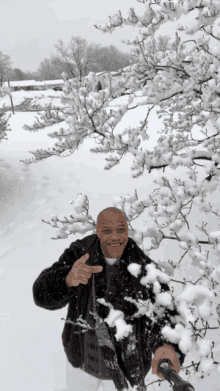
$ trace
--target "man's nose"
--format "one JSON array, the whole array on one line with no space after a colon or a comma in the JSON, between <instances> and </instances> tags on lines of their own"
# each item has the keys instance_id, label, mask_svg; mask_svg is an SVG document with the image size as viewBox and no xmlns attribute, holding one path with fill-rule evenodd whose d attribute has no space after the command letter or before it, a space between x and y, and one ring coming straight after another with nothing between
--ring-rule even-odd
<instances>
[{"instance_id":1,"label":"man's nose","mask_svg":"<svg viewBox=\"0 0 220 391\"><path fill-rule=\"evenodd\" d=\"M113 240L118 241L116 240L120 238L120 235L117 233L114 234L113 232L112 239Z\"/></svg>"}]
</instances>

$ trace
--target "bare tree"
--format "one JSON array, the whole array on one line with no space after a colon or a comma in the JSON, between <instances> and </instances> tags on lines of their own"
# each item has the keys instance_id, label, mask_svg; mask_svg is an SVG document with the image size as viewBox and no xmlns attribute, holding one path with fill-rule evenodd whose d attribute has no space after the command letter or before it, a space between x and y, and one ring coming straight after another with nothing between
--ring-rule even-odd
<instances>
[{"instance_id":1,"label":"bare tree","mask_svg":"<svg viewBox=\"0 0 220 391\"><path fill-rule=\"evenodd\" d=\"M11 80L19 81L20 80L26 80L27 78L27 76L25 72L24 72L19 68L14 68L12 71L10 79Z\"/></svg>"},{"instance_id":2,"label":"bare tree","mask_svg":"<svg viewBox=\"0 0 220 391\"><path fill-rule=\"evenodd\" d=\"M80 80L91 71L96 73L103 71L116 71L129 65L132 58L131 54L122 52L113 45L107 46L101 46L98 44L88 44L86 40L78 37L72 37L70 42L65 48L63 41L59 40L57 45L53 45L57 48L57 54L51 54L51 57L41 61L40 65L37 72L41 80L60 79L62 72L66 72L68 77L71 78L78 76Z\"/></svg>"},{"instance_id":3,"label":"bare tree","mask_svg":"<svg viewBox=\"0 0 220 391\"><path fill-rule=\"evenodd\" d=\"M60 67L62 72L64 71L71 75L72 78L79 77L80 81L81 81L83 77L87 75L90 71L94 71L94 67L98 62L96 55L99 45L91 43L89 43L84 39L80 37L75 37L71 36L70 43L67 44L67 47L65 47L63 41L59 39L58 44L54 45L57 51L57 54L52 54L51 57L54 63Z\"/></svg>"},{"instance_id":4,"label":"bare tree","mask_svg":"<svg viewBox=\"0 0 220 391\"><path fill-rule=\"evenodd\" d=\"M12 69L11 66L12 62L9 55L7 55L3 54L0 50L0 74L2 78L3 81L7 81L8 78L10 78Z\"/></svg>"},{"instance_id":5,"label":"bare tree","mask_svg":"<svg viewBox=\"0 0 220 391\"><path fill-rule=\"evenodd\" d=\"M25 72L26 76L26 80L33 80L40 81L40 76L38 72L38 71L33 72L27 71Z\"/></svg>"},{"instance_id":6,"label":"bare tree","mask_svg":"<svg viewBox=\"0 0 220 391\"><path fill-rule=\"evenodd\" d=\"M127 66L130 65L130 61L132 61L132 57L131 54L122 52L117 48L113 45L109 45L111 46L104 46L100 47L97 51L97 55L96 56L98 61L99 69L96 70L96 72L101 71L118 71L118 70Z\"/></svg>"},{"instance_id":7,"label":"bare tree","mask_svg":"<svg viewBox=\"0 0 220 391\"><path fill-rule=\"evenodd\" d=\"M42 61L41 62L37 70L38 74L42 80L51 80L55 79L60 78L60 69L54 64L50 58L47 58Z\"/></svg>"},{"instance_id":8,"label":"bare tree","mask_svg":"<svg viewBox=\"0 0 220 391\"><path fill-rule=\"evenodd\" d=\"M39 67L38 70L39 73L44 80L50 80L51 70L51 61L47 58L42 61L41 62Z\"/></svg>"}]
</instances>

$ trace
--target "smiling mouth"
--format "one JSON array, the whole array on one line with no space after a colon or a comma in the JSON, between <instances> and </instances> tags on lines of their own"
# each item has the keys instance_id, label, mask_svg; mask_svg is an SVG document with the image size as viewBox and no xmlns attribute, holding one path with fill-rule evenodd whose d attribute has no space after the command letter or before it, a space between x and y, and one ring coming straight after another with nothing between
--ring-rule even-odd
<instances>
[{"instance_id":1,"label":"smiling mouth","mask_svg":"<svg viewBox=\"0 0 220 391\"><path fill-rule=\"evenodd\" d=\"M109 246L114 247L118 247L122 245L122 243L116 244L110 244L108 243Z\"/></svg>"}]
</instances>

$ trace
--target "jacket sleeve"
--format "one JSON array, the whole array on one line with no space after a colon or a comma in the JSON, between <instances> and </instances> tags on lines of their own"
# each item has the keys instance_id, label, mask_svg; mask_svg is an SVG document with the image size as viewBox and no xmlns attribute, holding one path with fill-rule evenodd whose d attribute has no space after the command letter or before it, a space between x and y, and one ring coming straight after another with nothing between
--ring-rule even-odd
<instances>
[{"instance_id":1,"label":"jacket sleeve","mask_svg":"<svg viewBox=\"0 0 220 391\"><path fill-rule=\"evenodd\" d=\"M145 317L147 320L145 326L146 337L148 341L151 352L154 354L156 350L166 344L172 346L176 353L178 353L177 357L179 360L181 367L183 363L186 355L182 353L177 344L171 342L162 336L161 332L162 328L167 325L174 329L175 323L170 319L176 316L180 316L180 315L175 304L173 310L166 308L162 317L157 320L154 324L151 319ZM149 284L148 288L144 286L143 289L143 299L145 300L149 299L154 305L155 301L155 296L153 290L153 284ZM161 292L170 292L170 289L168 285L164 283L160 283L161 287ZM149 264L149 260L152 262L149 258L148 262ZM156 315L156 313L153 314Z\"/></svg>"},{"instance_id":2,"label":"jacket sleeve","mask_svg":"<svg viewBox=\"0 0 220 391\"><path fill-rule=\"evenodd\" d=\"M63 308L69 301L71 297L77 293L77 287L69 287L66 283L66 277L71 269L75 261L77 261L83 254L80 244L80 240L76 240L66 249L60 257L58 261L54 263L51 267L44 269L33 284L33 295L34 301L36 305L45 309L51 310L55 310Z\"/></svg>"}]
</instances>

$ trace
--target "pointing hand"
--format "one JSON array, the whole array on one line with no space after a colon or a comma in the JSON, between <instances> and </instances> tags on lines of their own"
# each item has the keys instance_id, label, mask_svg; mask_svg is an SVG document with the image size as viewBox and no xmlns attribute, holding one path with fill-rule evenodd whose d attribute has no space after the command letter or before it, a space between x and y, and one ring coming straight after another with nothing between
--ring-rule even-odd
<instances>
[{"instance_id":1,"label":"pointing hand","mask_svg":"<svg viewBox=\"0 0 220 391\"><path fill-rule=\"evenodd\" d=\"M66 282L69 287L75 286L75 287L79 285L81 283L85 285L87 284L93 272L94 273L98 273L102 271L104 267L100 266L90 266L85 264L89 257L89 256L88 252L75 262L72 268L66 278Z\"/></svg>"}]
</instances>

